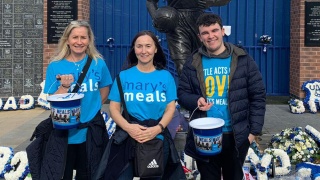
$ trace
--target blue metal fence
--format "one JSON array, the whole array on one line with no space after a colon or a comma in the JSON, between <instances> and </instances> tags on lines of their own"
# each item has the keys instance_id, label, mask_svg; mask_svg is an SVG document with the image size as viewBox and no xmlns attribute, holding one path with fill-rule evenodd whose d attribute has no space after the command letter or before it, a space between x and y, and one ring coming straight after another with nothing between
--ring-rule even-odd
<instances>
[{"instance_id":1,"label":"blue metal fence","mask_svg":"<svg viewBox=\"0 0 320 180\"><path fill-rule=\"evenodd\" d=\"M225 40L235 44L240 44L246 48L248 52L255 60L259 67L266 85L268 95L289 95L289 82L290 24L290 0L232 0L228 5L220 7L213 7L207 10L207 11L219 14L222 17L224 25L231 25L231 35L225 38ZM152 26L152 22L146 8L146 0L140 0L131 1L125 0L91 0L90 11L90 20L96 39L96 44L98 49L104 56L113 78L119 73L129 50L131 41L133 37L138 31L147 29L152 31L157 34L167 56L170 57L168 52L165 34L157 32ZM259 43L260 36L266 34L272 37L272 43L267 48L266 52L263 52L263 45ZM173 63L168 57L168 69L173 75L177 75ZM159 6L162 6L167 2L164 0L159 0Z\"/></svg>"}]
</instances>

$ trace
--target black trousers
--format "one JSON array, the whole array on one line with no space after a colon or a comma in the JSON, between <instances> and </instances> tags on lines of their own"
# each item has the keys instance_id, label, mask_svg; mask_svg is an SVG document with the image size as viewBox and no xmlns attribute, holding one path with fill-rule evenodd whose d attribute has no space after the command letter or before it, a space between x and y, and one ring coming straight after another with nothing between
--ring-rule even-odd
<instances>
[{"instance_id":1,"label":"black trousers","mask_svg":"<svg viewBox=\"0 0 320 180\"><path fill-rule=\"evenodd\" d=\"M88 180L89 178L89 174L87 168L87 157L86 146L86 142L79 144L68 144L67 157L66 166L65 168L63 180L72 180L73 176L73 170L76 170L76 179L79 180Z\"/></svg>"},{"instance_id":2,"label":"black trousers","mask_svg":"<svg viewBox=\"0 0 320 180\"><path fill-rule=\"evenodd\" d=\"M199 170L201 176L201 180L221 180L221 173L222 171L223 180L243 180L243 174L242 167L250 144L249 140L242 144L237 150L235 146L235 142L233 134L223 134L222 145L222 150L220 154L213 156L209 158L209 162L206 162L198 160L196 161L198 170Z\"/></svg>"}]
</instances>

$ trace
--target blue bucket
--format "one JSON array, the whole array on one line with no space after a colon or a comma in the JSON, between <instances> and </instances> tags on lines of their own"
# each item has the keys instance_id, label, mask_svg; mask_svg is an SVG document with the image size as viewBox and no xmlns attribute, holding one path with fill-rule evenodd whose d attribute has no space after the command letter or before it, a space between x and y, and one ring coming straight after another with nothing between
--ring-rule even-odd
<instances>
[{"instance_id":1,"label":"blue bucket","mask_svg":"<svg viewBox=\"0 0 320 180\"><path fill-rule=\"evenodd\" d=\"M193 131L195 144L197 152L201 155L210 156L215 155L220 153L222 149L222 128L224 125L224 120L219 118L215 118L208 117L204 118L200 118L192 120L189 125L192 127Z\"/></svg>"},{"instance_id":2,"label":"blue bucket","mask_svg":"<svg viewBox=\"0 0 320 180\"><path fill-rule=\"evenodd\" d=\"M66 93L64 94L58 94L52 95L47 98L47 101L50 102L51 110L51 117L53 124L54 128L59 129L69 129L76 128L80 123L80 116L81 100L84 96L83 94L71 93Z\"/></svg>"}]
</instances>

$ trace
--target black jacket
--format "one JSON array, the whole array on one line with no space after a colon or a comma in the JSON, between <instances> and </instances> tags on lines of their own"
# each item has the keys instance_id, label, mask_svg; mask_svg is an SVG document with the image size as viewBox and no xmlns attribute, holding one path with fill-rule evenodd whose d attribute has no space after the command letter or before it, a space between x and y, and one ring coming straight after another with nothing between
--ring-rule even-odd
<instances>
[{"instance_id":1,"label":"black jacket","mask_svg":"<svg viewBox=\"0 0 320 180\"><path fill-rule=\"evenodd\" d=\"M65 164L68 142L68 130L60 130L52 128L53 125L50 117L40 123L36 128L33 134L36 138L26 149L30 169L32 177L32 179L37 180L58 180L62 179L64 172ZM86 141L88 162L88 167L92 177L97 169L98 165L104 151L106 145L108 141L108 137L104 120L99 110L95 117L90 122L86 123L80 125L79 128L88 128Z\"/></svg>"},{"instance_id":2,"label":"black jacket","mask_svg":"<svg viewBox=\"0 0 320 180\"><path fill-rule=\"evenodd\" d=\"M94 180L103 180L101 179L110 180L117 180L121 174L128 166L130 161L133 161L135 154L135 147L136 141L128 135L129 134L117 126L115 133L112 136L110 140L103 156L100 161L100 165L94 177ZM169 155L167 165L166 165L162 179L165 180L185 180L186 178L180 160L180 158L175 147L169 131L165 127L164 136L166 141L168 141L169 147ZM140 121L140 125L145 125L149 127L154 126L159 122L156 120L147 120L143 121ZM130 120L138 121L134 117L130 116Z\"/></svg>"},{"instance_id":3,"label":"black jacket","mask_svg":"<svg viewBox=\"0 0 320 180\"><path fill-rule=\"evenodd\" d=\"M265 109L266 103L265 101L266 97L265 87L262 78L261 74L256 63L247 53L244 49L225 42L226 50L219 58L232 57L230 70L228 100L228 109L229 109L236 147L240 147L248 138L249 134L258 135L261 133L264 122ZM204 46L202 46L195 52L193 54L184 65L183 71L179 79L178 92L178 101L181 106L191 112L197 108L197 100L201 97L206 98L204 77L201 56L213 56L208 55ZM193 136L193 132L190 128L189 131L185 148L185 153L194 158L203 160L208 158L203 156L199 156L196 152ZM196 110L190 119L194 119L207 116L206 112L198 110Z\"/></svg>"}]
</instances>

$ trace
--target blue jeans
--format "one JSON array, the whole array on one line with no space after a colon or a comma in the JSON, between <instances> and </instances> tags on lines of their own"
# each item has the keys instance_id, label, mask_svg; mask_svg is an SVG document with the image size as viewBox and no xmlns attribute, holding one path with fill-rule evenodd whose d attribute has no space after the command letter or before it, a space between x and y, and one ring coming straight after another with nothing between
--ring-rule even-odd
<instances>
[{"instance_id":1,"label":"blue jeans","mask_svg":"<svg viewBox=\"0 0 320 180\"><path fill-rule=\"evenodd\" d=\"M130 160L129 165L120 176L118 179L119 180L124 180L133 179L134 175L134 170L133 161L131 161ZM165 138L164 141L163 145L164 161L164 168L167 163L169 155L169 144L167 140ZM146 180L151 178L140 178L140 180ZM153 178L151 179L153 180L159 180L162 178Z\"/></svg>"}]
</instances>

